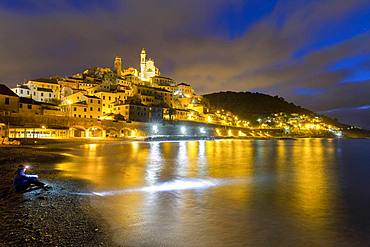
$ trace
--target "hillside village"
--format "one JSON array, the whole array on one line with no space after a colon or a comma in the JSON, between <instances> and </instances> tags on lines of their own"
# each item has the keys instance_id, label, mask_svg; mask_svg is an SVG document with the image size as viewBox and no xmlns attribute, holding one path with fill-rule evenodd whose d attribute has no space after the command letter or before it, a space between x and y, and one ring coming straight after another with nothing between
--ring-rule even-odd
<instances>
[{"instance_id":1,"label":"hillside village","mask_svg":"<svg viewBox=\"0 0 370 247\"><path fill-rule=\"evenodd\" d=\"M192 86L183 82L178 82L171 78L162 76L159 69L155 64L153 59L148 59L145 49L141 50L140 57L140 70L132 67L125 68L122 58L118 56L114 57L113 68L94 67L69 77L56 77L33 79L27 81L10 90L4 85L0 85L0 110L2 115L41 116L57 116L61 117L119 121L132 122L149 122L153 123L167 121L182 121L202 123L223 126L231 126L245 128L279 128L287 132L297 129L338 131L335 127L327 124L319 118L305 115L294 114L288 115L282 113L259 119L256 125L240 118L231 112L218 108L211 107L208 100L196 93Z\"/></svg>"},{"instance_id":2,"label":"hillside village","mask_svg":"<svg viewBox=\"0 0 370 247\"><path fill-rule=\"evenodd\" d=\"M115 119L129 121L149 122L167 120L183 120L218 123L228 125L245 124L230 112L224 114L218 113L210 113L208 104L201 95L197 95L194 90L189 84L177 82L173 79L161 76L160 71L155 65L153 59L148 59L144 48L140 55L140 70L132 67L124 68L120 57L114 57L114 68L92 68L69 77L60 77L42 78L29 80L11 89L16 95L9 95L15 97L12 111L24 114L38 114L67 116L81 118L108 119ZM18 104L19 99L19 109L15 109Z\"/></svg>"}]
</instances>

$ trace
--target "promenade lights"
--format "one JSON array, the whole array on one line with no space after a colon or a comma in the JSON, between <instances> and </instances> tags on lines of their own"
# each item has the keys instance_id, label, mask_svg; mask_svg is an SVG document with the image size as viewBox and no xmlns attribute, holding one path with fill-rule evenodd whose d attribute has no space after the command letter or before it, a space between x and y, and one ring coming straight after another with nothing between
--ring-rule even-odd
<instances>
[{"instance_id":1,"label":"promenade lights","mask_svg":"<svg viewBox=\"0 0 370 247\"><path fill-rule=\"evenodd\" d=\"M204 127L200 127L200 129L199 130L201 134L206 134L206 131Z\"/></svg>"},{"instance_id":2,"label":"promenade lights","mask_svg":"<svg viewBox=\"0 0 370 247\"><path fill-rule=\"evenodd\" d=\"M154 134L158 134L159 130L157 125L153 125L152 128L152 130Z\"/></svg>"},{"instance_id":3,"label":"promenade lights","mask_svg":"<svg viewBox=\"0 0 370 247\"><path fill-rule=\"evenodd\" d=\"M186 127L184 126L183 125L180 129L182 135L185 135L186 133Z\"/></svg>"}]
</instances>

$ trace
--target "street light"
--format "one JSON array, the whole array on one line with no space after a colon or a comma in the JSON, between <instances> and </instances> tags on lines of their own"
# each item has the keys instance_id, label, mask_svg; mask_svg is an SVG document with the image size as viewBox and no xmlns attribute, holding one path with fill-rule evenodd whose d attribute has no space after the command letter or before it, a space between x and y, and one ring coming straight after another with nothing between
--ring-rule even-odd
<instances>
[{"instance_id":1,"label":"street light","mask_svg":"<svg viewBox=\"0 0 370 247\"><path fill-rule=\"evenodd\" d=\"M152 130L154 134L158 134L158 126L157 125L153 125L152 128Z\"/></svg>"},{"instance_id":2,"label":"street light","mask_svg":"<svg viewBox=\"0 0 370 247\"><path fill-rule=\"evenodd\" d=\"M181 134L184 135L186 134L186 127L184 126L182 126L180 130L181 130Z\"/></svg>"}]
</instances>

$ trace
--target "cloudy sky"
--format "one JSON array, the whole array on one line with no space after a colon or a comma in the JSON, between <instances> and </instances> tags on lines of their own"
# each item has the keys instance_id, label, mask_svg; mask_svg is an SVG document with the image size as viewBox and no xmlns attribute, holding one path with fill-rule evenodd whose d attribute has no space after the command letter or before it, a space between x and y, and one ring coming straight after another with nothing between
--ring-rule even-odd
<instances>
[{"instance_id":1,"label":"cloudy sky","mask_svg":"<svg viewBox=\"0 0 370 247\"><path fill-rule=\"evenodd\" d=\"M0 0L0 82L13 86L28 79L56 75L70 75L92 66L112 66L114 55L122 55L125 67L130 66L139 67L139 54L142 47L146 47L148 55L153 58L163 75L192 84L201 93L231 90L236 91L256 91L280 96L312 110L334 116L345 122L370 128L370 0L289 0L285 1L267 0L150 0L106 1L92 0L87 1L27 0Z\"/></svg>"}]
</instances>

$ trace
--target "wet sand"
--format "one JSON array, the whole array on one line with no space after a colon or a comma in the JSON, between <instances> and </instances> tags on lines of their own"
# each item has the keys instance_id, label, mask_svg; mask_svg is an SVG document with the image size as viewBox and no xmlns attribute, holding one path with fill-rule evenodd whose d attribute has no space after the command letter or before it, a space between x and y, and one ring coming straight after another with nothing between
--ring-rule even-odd
<instances>
[{"instance_id":1,"label":"wet sand","mask_svg":"<svg viewBox=\"0 0 370 247\"><path fill-rule=\"evenodd\" d=\"M0 246L114 246L109 235L108 227L97 212L90 205L89 198L75 195L70 191L83 190L86 186L86 182L67 179L61 176L60 171L54 170L54 164L67 158L61 155L56 154L58 150L43 149L28 147L0 147L0 219L2 219L0 231ZM53 186L52 190L46 191L39 189L24 193L18 193L14 191L12 183L14 172L19 164L24 164L25 162L30 163L32 167L31 173L38 174L41 180Z\"/></svg>"}]
</instances>

